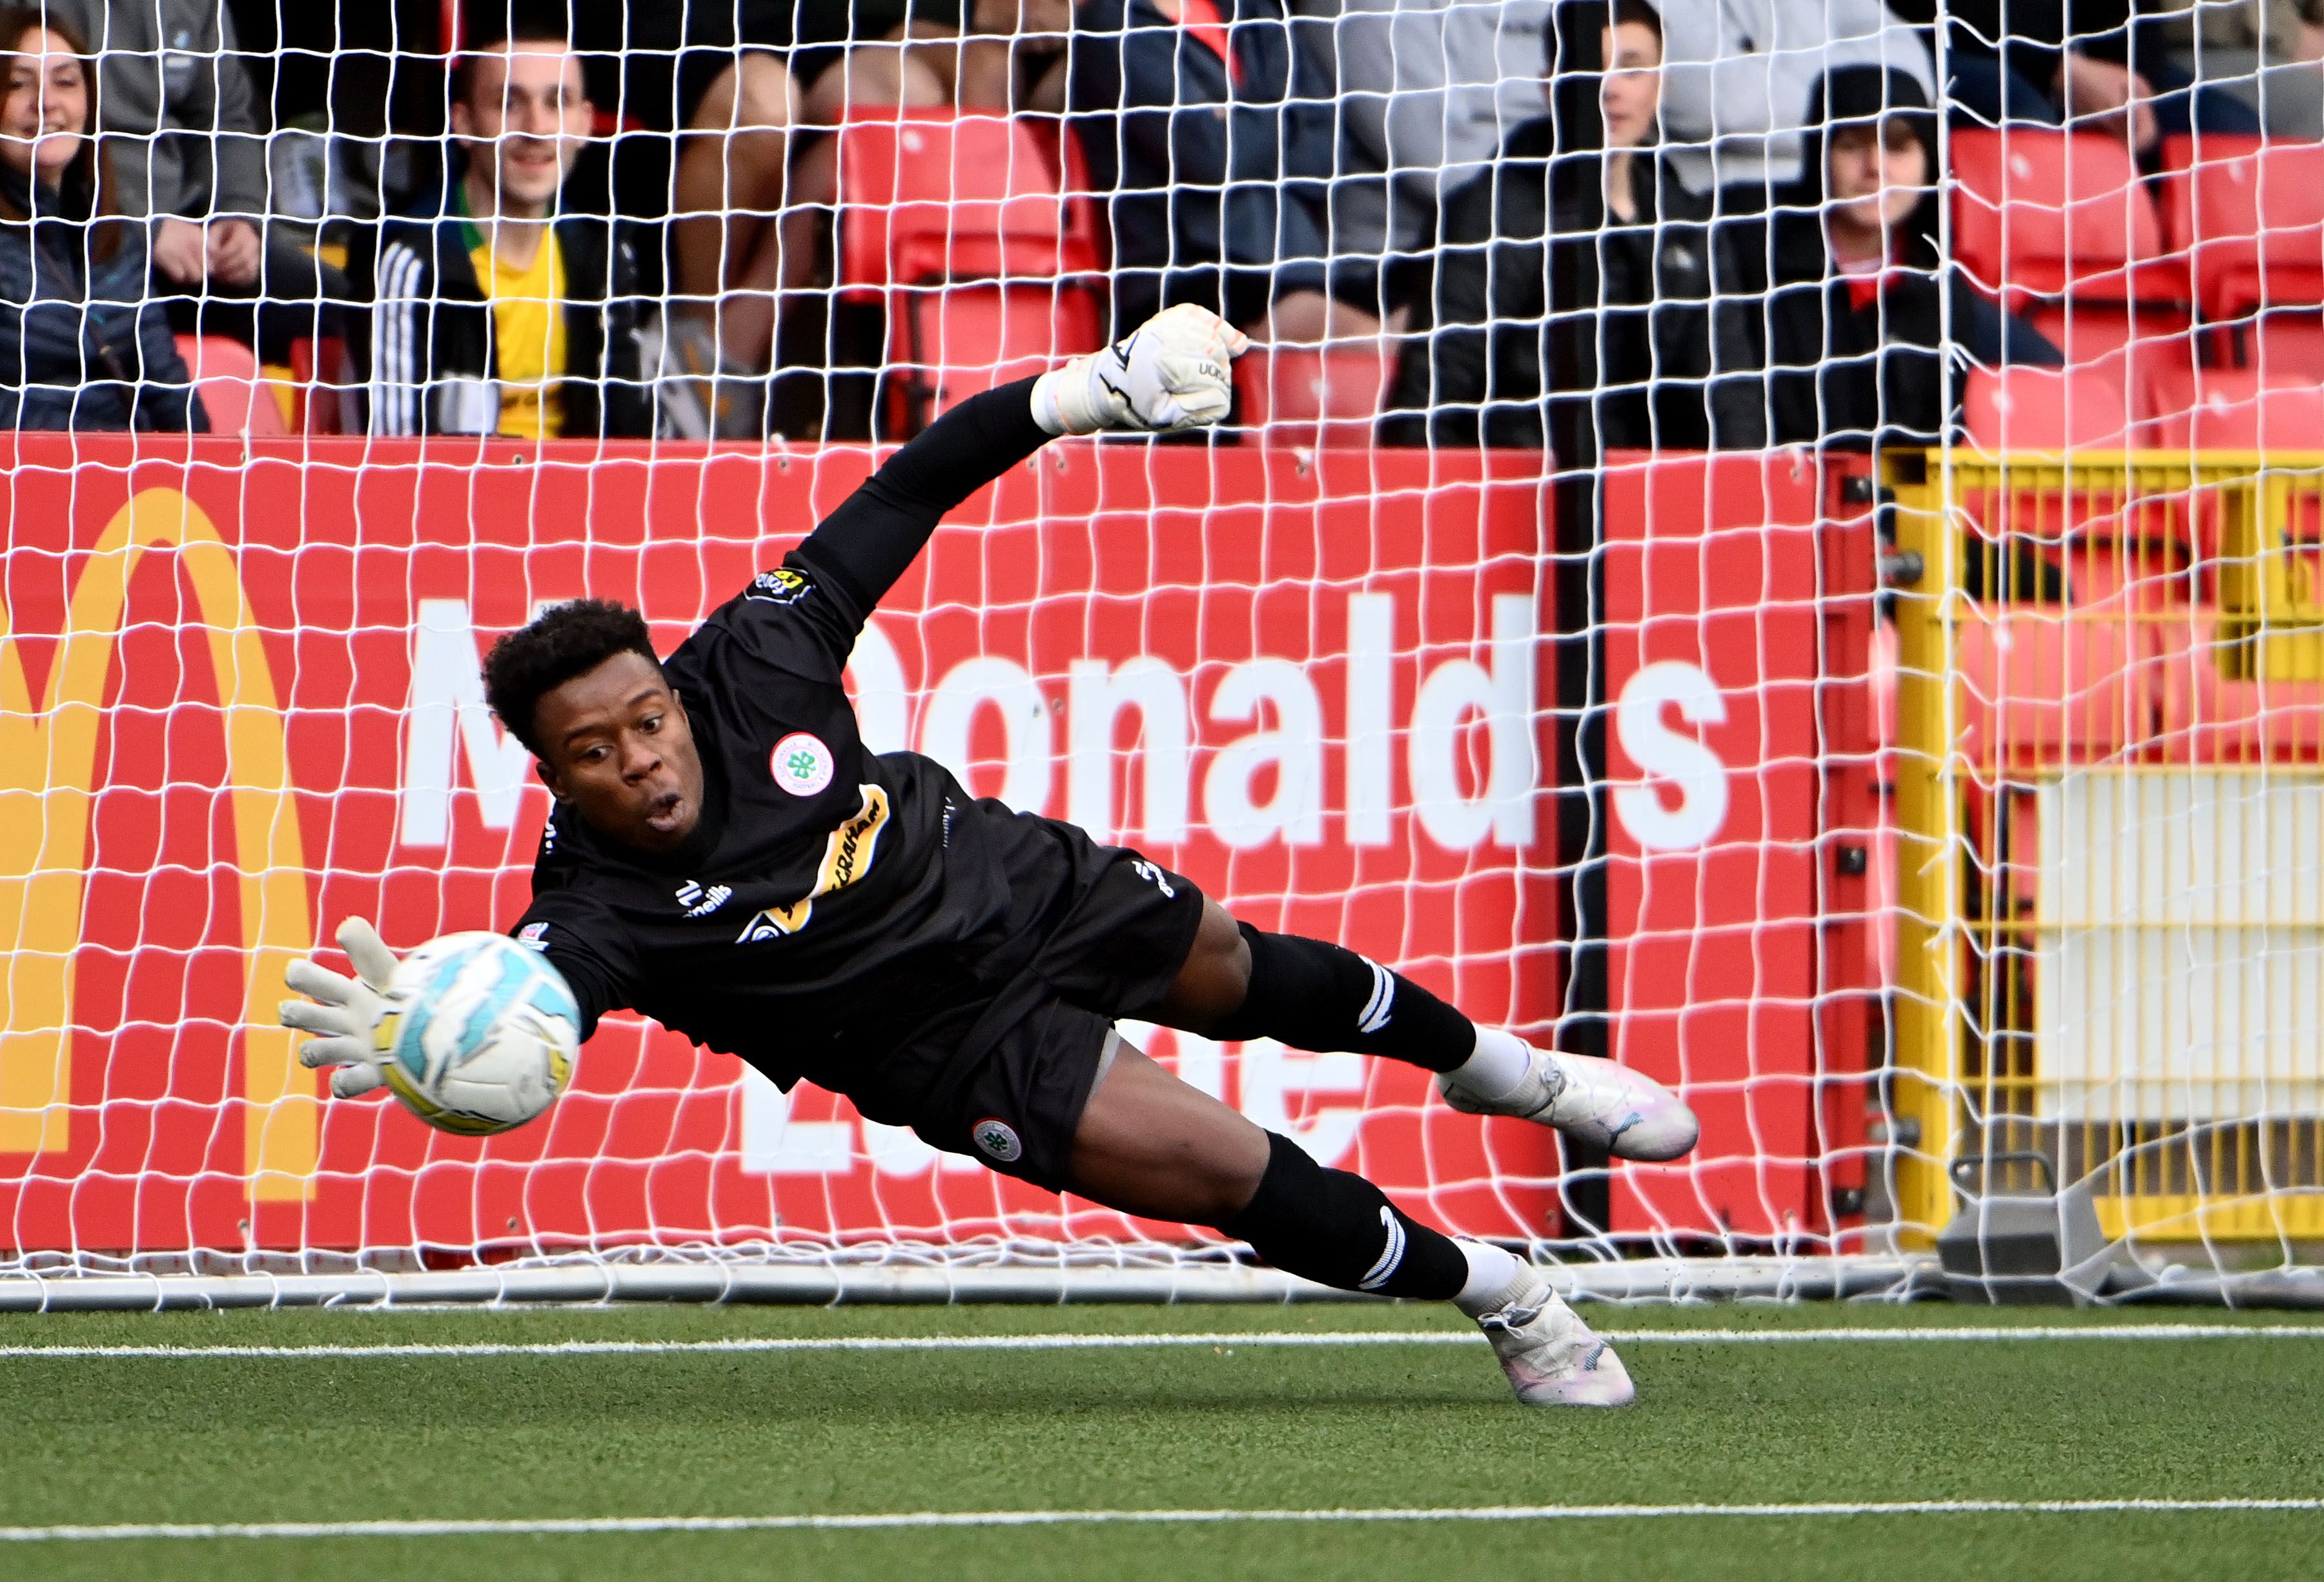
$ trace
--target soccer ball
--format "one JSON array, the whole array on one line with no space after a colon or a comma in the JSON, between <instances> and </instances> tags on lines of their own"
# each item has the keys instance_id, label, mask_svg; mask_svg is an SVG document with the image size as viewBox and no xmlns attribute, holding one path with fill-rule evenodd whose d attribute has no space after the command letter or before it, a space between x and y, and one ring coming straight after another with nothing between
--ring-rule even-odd
<instances>
[{"instance_id":1,"label":"soccer ball","mask_svg":"<svg viewBox=\"0 0 2324 1582\"><path fill-rule=\"evenodd\" d=\"M407 1108L434 1127L464 1136L486 1136L509 1130L541 1114L569 1082L577 1055L580 1016L576 1002L560 974L542 955L500 934L464 931L438 937L415 949L398 964L386 993L391 1007L377 1033L386 1056L381 1066L386 1083Z\"/></svg>"}]
</instances>

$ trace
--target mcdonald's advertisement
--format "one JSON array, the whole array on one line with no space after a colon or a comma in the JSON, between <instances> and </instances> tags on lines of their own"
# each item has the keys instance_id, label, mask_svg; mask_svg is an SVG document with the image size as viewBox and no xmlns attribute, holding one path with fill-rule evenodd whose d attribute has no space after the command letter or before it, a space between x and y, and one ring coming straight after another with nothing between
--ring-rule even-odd
<instances>
[{"instance_id":1,"label":"mcdonald's advertisement","mask_svg":"<svg viewBox=\"0 0 2324 1582\"><path fill-rule=\"evenodd\" d=\"M236 442L23 435L9 442L0 624L0 1249L95 1257L189 1250L405 1249L484 1256L679 1242L1157 1232L982 1172L807 1086L789 1093L633 1016L610 1017L582 1053L575 1087L540 1121L490 1140L441 1135L382 1098L328 1102L273 1018L285 966L360 914L401 949L452 929L508 927L524 908L548 795L483 703L481 655L541 606L587 593L638 604L666 652L865 476L862 450L734 454L487 442ZM983 793L1151 851L1258 925L1332 936L1408 971L1480 1016L1547 1035L1562 996L1546 715L1553 696L1540 478L1487 457L1067 445L1042 454L957 510L872 621L849 672L867 742L932 754ZM1180 1075L1464 1231L1523 1236L1554 1229L1558 1154L1545 1130L1453 1115L1411 1068L1130 1029Z\"/></svg>"}]
</instances>

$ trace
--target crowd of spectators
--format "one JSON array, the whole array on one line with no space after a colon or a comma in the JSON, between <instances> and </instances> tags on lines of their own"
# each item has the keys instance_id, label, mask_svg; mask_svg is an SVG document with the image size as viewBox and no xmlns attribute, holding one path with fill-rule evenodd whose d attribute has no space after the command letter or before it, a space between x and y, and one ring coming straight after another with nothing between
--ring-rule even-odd
<instances>
[{"instance_id":1,"label":"crowd of spectators","mask_svg":"<svg viewBox=\"0 0 2324 1582\"><path fill-rule=\"evenodd\" d=\"M364 146L380 207L299 217L269 157L273 115L224 0L48 0L0 13L0 45L12 52L0 135L0 414L14 428L203 429L208 422L179 337L230 336L272 363L300 340L347 346L352 422L377 435L750 437L846 427L832 410L788 411L778 393L790 370L816 391L881 348L851 344L831 291L841 125L865 115L994 115L1031 119L1055 133L1059 179L1093 193L1109 251L1106 299L1117 331L1178 300L1212 306L1269 348L1370 345L1386 360L1378 431L1388 443L1663 449L1933 437L1954 419L1962 363L2057 363L2059 351L1950 267L1938 250L1938 123L2069 124L2119 137L2144 158L2172 130L2256 131L2248 105L2185 72L2127 0L2019 2L1950 5L1945 85L1938 87L1932 1L1785 0L590 0L469 4L438 97L442 125L401 124Z\"/></svg>"}]
</instances>

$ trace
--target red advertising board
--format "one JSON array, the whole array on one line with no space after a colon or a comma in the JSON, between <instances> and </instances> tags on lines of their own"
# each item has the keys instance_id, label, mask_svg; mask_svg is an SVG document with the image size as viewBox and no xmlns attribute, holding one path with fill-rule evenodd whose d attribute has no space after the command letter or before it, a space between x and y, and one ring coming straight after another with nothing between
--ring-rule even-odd
<instances>
[{"instance_id":1,"label":"red advertising board","mask_svg":"<svg viewBox=\"0 0 2324 1582\"><path fill-rule=\"evenodd\" d=\"M1862 460L1821 464L1804 452L1626 460L1609 467L1604 485L1604 667L1609 1004L1618 1057L1681 1088L1703 1120L1703 1141L1686 1161L1669 1166L1625 1165L1615 1176L1611 1214L1617 1235L1738 1236L1755 1244L1829 1235L1836 1228L1831 1190L1859 1180L1866 1075L1865 876L1870 844L1871 765L1863 693L1873 572L1869 505L1848 501L1847 480L1867 481Z\"/></svg>"},{"instance_id":2,"label":"red advertising board","mask_svg":"<svg viewBox=\"0 0 2324 1582\"><path fill-rule=\"evenodd\" d=\"M283 965L357 913L401 947L450 929L506 925L521 909L546 796L481 704L480 650L541 603L586 593L638 602L668 648L864 476L863 452L732 454L489 443L178 443L25 436L8 446L0 714L0 1246L99 1253L189 1248L516 1246L1122 1233L1120 1221L948 1160L806 1088L786 1100L732 1062L630 1017L611 1019L585 1052L576 1088L539 1123L484 1142L441 1136L383 1100L325 1103L272 1019ZM1335 937L1406 970L1480 1016L1545 1035L1560 1004L1545 713L1551 699L1539 479L1477 456L1057 446L964 505L881 609L851 674L870 741L931 751L986 792L1147 848L1257 924ZM1452 1115L1410 1068L1159 1035L1150 1044L1185 1075L1462 1230L1517 1237L1554 1230L1554 1143L1540 1129Z\"/></svg>"}]
</instances>

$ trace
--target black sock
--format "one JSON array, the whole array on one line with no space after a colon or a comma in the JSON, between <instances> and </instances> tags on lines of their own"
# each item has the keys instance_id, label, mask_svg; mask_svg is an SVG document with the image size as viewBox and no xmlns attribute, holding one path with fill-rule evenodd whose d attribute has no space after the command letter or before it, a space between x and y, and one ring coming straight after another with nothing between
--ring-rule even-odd
<instances>
[{"instance_id":1,"label":"black sock","mask_svg":"<svg viewBox=\"0 0 2324 1582\"><path fill-rule=\"evenodd\" d=\"M1378 1187L1358 1174L1323 1168L1288 1137L1270 1133L1270 1160L1250 1203L1218 1230L1249 1243L1263 1260L1279 1269L1342 1290L1430 1300L1451 1300L1468 1280L1468 1258L1450 1237L1412 1219L1395 1208Z\"/></svg>"},{"instance_id":2,"label":"black sock","mask_svg":"<svg viewBox=\"0 0 2324 1582\"><path fill-rule=\"evenodd\" d=\"M1318 1052L1349 1052L1395 1059L1437 1072L1450 1071L1465 1062L1475 1050L1475 1029L1466 1016L1411 980L1339 945L1296 935L1268 934L1241 923L1240 929L1251 954L1250 982L1244 1003L1210 1032L1213 1037L1232 1041L1270 1036L1296 1048Z\"/></svg>"}]
</instances>

